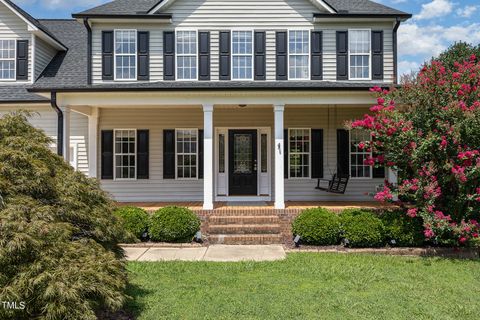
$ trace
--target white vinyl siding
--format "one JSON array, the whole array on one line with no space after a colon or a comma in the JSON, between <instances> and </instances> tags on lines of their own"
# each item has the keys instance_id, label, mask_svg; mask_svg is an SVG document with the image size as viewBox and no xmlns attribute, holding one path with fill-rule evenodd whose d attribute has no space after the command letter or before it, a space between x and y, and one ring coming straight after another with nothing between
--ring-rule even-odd
<instances>
[{"instance_id":1,"label":"white vinyl siding","mask_svg":"<svg viewBox=\"0 0 480 320\"><path fill-rule=\"evenodd\" d=\"M35 79L37 79L45 69L55 56L57 53L56 49L51 46L41 39L36 36L35 43Z\"/></svg>"}]
</instances>

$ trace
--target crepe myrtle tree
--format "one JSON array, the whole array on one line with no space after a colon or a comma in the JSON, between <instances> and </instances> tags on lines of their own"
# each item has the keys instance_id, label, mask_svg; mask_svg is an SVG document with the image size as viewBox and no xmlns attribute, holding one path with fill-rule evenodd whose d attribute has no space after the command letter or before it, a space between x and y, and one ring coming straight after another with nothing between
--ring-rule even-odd
<instances>
[{"instance_id":1,"label":"crepe myrtle tree","mask_svg":"<svg viewBox=\"0 0 480 320\"><path fill-rule=\"evenodd\" d=\"M479 237L480 229L480 129L480 60L474 53L467 60L455 62L452 67L447 67L439 60L434 60L424 66L416 76L404 78L401 88L387 90L377 87L370 89L377 96L377 104L370 108L371 114L364 115L363 119L353 121L346 126L353 130L361 129L370 131L372 140L359 143L360 148L371 150L374 157L367 158L366 163L375 166L385 166L398 172L399 180L397 185L389 185L387 181L383 189L374 196L379 201L393 201L395 193L405 208L405 213L412 217L420 216L424 222L424 234L426 239L436 243L466 245L473 239Z\"/></svg>"}]
</instances>

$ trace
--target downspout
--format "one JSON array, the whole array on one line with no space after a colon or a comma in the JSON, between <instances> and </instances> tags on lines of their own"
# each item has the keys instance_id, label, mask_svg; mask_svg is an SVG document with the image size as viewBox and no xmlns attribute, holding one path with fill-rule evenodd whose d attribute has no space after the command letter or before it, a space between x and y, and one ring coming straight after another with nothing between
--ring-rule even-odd
<instances>
[{"instance_id":1,"label":"downspout","mask_svg":"<svg viewBox=\"0 0 480 320\"><path fill-rule=\"evenodd\" d=\"M84 18L83 21L85 26L87 30L87 84L90 85L92 84L92 30L88 20L88 18Z\"/></svg>"},{"instance_id":2,"label":"downspout","mask_svg":"<svg viewBox=\"0 0 480 320\"><path fill-rule=\"evenodd\" d=\"M401 19L397 17L396 22L396 23L393 30L393 52L394 72L394 83L398 85L398 52L397 35L398 27L399 29L401 23Z\"/></svg>"},{"instance_id":3,"label":"downspout","mask_svg":"<svg viewBox=\"0 0 480 320\"><path fill-rule=\"evenodd\" d=\"M63 150L64 130L64 116L62 110L58 107L57 102L57 92L52 90L51 95L51 106L57 114L57 152L59 156L63 156Z\"/></svg>"}]
</instances>

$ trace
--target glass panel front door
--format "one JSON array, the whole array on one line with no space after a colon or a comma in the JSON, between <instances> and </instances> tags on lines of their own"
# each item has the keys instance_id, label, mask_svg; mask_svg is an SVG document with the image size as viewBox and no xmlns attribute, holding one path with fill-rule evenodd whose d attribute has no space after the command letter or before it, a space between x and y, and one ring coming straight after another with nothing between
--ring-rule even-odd
<instances>
[{"instance_id":1,"label":"glass panel front door","mask_svg":"<svg viewBox=\"0 0 480 320\"><path fill-rule=\"evenodd\" d=\"M257 174L257 130L229 130L229 195L257 195L257 185L258 181Z\"/></svg>"}]
</instances>

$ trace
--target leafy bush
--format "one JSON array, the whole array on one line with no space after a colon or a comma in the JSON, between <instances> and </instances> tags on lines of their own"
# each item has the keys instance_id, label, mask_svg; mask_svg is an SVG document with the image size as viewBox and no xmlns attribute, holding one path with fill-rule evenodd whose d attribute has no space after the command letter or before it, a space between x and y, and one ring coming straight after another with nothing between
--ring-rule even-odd
<instances>
[{"instance_id":1,"label":"leafy bush","mask_svg":"<svg viewBox=\"0 0 480 320\"><path fill-rule=\"evenodd\" d=\"M199 218L190 210L182 207L171 206L169 207L165 207L158 210L150 217L149 232L150 237L153 241L170 242L190 242L195 234L200 228L201 223Z\"/></svg>"},{"instance_id":2,"label":"leafy bush","mask_svg":"<svg viewBox=\"0 0 480 320\"><path fill-rule=\"evenodd\" d=\"M417 217L413 218L408 216L402 210L389 210L381 215L380 217L383 222L385 227L386 237L389 242L394 241L396 246L420 246L424 243L423 224L421 218Z\"/></svg>"},{"instance_id":3,"label":"leafy bush","mask_svg":"<svg viewBox=\"0 0 480 320\"><path fill-rule=\"evenodd\" d=\"M148 222L149 216L147 212L143 209L135 207L120 207L115 210L115 215L120 218L122 225L127 231L132 233L138 240L144 238L144 234L148 228Z\"/></svg>"},{"instance_id":4,"label":"leafy bush","mask_svg":"<svg viewBox=\"0 0 480 320\"><path fill-rule=\"evenodd\" d=\"M352 247L378 247L383 245L385 241L385 232L383 223L374 213L367 211L366 210L354 210L346 210L339 216L344 238L348 240L348 245Z\"/></svg>"},{"instance_id":5,"label":"leafy bush","mask_svg":"<svg viewBox=\"0 0 480 320\"><path fill-rule=\"evenodd\" d=\"M303 242L315 245L334 245L339 243L340 237L340 225L338 216L332 212L322 208L317 208L313 209L308 209L303 211L293 222L292 229L294 235L300 235Z\"/></svg>"},{"instance_id":6,"label":"leafy bush","mask_svg":"<svg viewBox=\"0 0 480 320\"><path fill-rule=\"evenodd\" d=\"M0 301L26 301L26 310L11 310L0 308L0 319L96 319L95 313L100 309L118 310L125 302L126 273L123 252L118 244L124 233L112 211L113 205L96 180L87 178L82 174L73 170L64 160L50 151L48 147L51 141L43 132L34 128L29 124L25 112L3 116L0 120Z\"/></svg>"}]
</instances>

